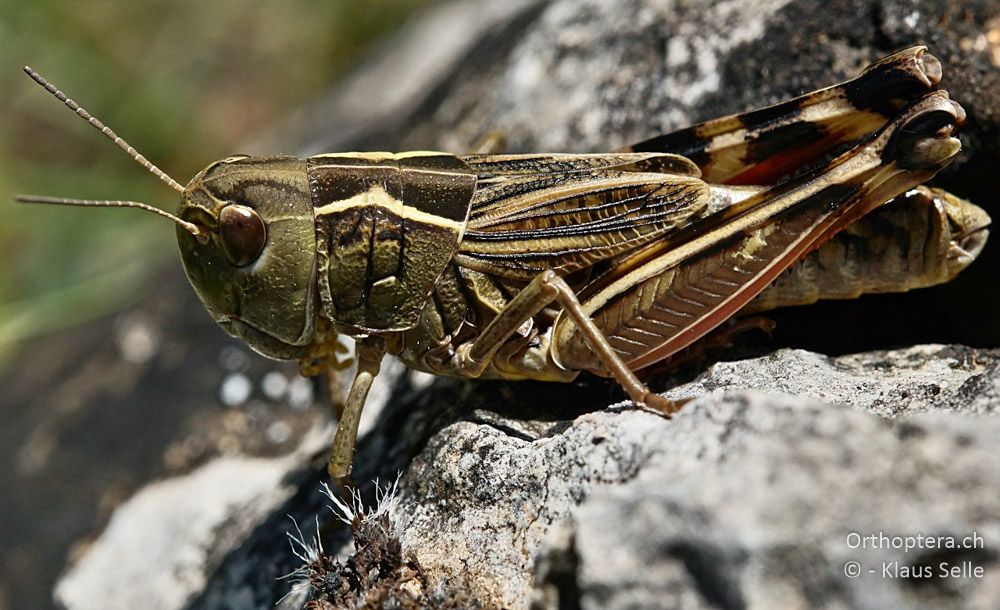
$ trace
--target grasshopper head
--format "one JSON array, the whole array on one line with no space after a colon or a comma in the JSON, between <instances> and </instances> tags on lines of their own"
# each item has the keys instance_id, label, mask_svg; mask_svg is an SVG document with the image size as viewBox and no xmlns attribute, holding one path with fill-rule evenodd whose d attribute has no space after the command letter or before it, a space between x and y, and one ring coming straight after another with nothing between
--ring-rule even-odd
<instances>
[{"instance_id":1,"label":"grasshopper head","mask_svg":"<svg viewBox=\"0 0 1000 610\"><path fill-rule=\"evenodd\" d=\"M138 208L168 218L177 225L178 242L186 273L208 311L224 329L264 355L287 360L306 353L316 325L314 281L316 261L313 212L305 162L291 157L258 158L232 157L209 166L184 187L145 158L116 133L28 66L23 69L30 77L122 149L139 164L183 196L176 216L147 204L135 201L74 199L28 195L15 197L20 202L100 207Z\"/></svg>"},{"instance_id":2,"label":"grasshopper head","mask_svg":"<svg viewBox=\"0 0 1000 610\"><path fill-rule=\"evenodd\" d=\"M288 359L302 355L312 339L316 318L314 282L316 261L313 213L304 161L288 157L256 158L242 156L229 158L213 164L199 174L184 188L177 216L198 228L197 235L179 224L177 228L178 243L187 276L209 313L229 334L242 339L255 350L269 357Z\"/></svg>"}]
</instances>

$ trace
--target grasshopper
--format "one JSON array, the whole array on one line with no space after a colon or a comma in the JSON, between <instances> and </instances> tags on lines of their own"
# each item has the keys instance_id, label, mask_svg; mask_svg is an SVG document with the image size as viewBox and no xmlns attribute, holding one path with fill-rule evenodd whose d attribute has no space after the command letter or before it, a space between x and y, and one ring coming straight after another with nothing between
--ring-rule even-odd
<instances>
[{"instance_id":1,"label":"grasshopper","mask_svg":"<svg viewBox=\"0 0 1000 610\"><path fill-rule=\"evenodd\" d=\"M920 186L954 158L961 147L953 132L964 122L964 110L939 89L941 64L923 47L913 47L876 62L855 79L759 110L710 121L608 154L330 153L307 158L234 156L215 162L182 187L29 67L28 74L182 196L176 215L139 202L20 196L22 202L137 207L172 219L187 276L210 314L226 331L267 357L298 360L306 375L342 370L340 334L354 338L357 370L342 411L327 470L335 480L349 475L361 410L385 354L395 355L411 368L453 377L570 382L582 371L616 379L632 401L668 417L682 405L650 391L635 373L677 354L735 315L826 298L849 298L864 292L900 291L947 281L974 259L985 243L989 218L982 210L945 192Z\"/></svg>"}]
</instances>

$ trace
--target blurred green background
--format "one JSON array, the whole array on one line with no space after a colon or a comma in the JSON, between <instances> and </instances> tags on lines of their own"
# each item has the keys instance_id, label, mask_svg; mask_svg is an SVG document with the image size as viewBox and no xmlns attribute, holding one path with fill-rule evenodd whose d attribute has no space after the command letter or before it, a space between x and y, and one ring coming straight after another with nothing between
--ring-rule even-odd
<instances>
[{"instance_id":1,"label":"blurred green background","mask_svg":"<svg viewBox=\"0 0 1000 610\"><path fill-rule=\"evenodd\" d=\"M70 2L63 0L0 0L0 175L0 353L0 367L16 354L17 347L38 336L105 314L141 296L145 280L159 266L175 261L174 229L165 220L135 210L101 210L13 204L12 197L18 193L84 198L133 199L174 211L177 195L22 74L22 65L32 66L182 184L210 162L234 153L275 128L278 119L321 95L377 42L430 0L362 0L257 2L220 0Z\"/></svg>"}]
</instances>

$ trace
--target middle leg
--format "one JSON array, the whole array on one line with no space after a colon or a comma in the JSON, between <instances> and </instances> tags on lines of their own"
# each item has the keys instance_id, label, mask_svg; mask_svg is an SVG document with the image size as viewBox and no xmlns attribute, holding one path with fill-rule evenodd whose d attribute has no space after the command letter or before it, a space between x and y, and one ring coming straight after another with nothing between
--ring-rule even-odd
<instances>
[{"instance_id":1,"label":"middle leg","mask_svg":"<svg viewBox=\"0 0 1000 610\"><path fill-rule=\"evenodd\" d=\"M547 306L554 302L559 304L576 325L584 341L597 357L603 367L622 387L633 401L651 408L664 415L669 415L675 412L682 406L682 402L670 400L652 392L625 363L584 310L572 288L561 278L552 271L545 271L540 274L519 292L475 340L460 346L455 352L459 369L471 376L477 376L483 372L495 354L520 327Z\"/></svg>"}]
</instances>

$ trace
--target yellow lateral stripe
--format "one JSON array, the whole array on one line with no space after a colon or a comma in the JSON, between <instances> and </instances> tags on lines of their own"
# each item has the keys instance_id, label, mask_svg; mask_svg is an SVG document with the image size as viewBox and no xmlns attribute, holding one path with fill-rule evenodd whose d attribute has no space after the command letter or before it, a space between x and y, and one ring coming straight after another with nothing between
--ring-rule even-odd
<instances>
[{"instance_id":1,"label":"yellow lateral stripe","mask_svg":"<svg viewBox=\"0 0 1000 610\"><path fill-rule=\"evenodd\" d=\"M352 208L374 205L384 208L394 213L401 211L401 216L406 219L421 223L435 225L463 233L464 223L441 217L408 205L390 195L381 186L377 185L367 191L355 195L347 199L332 202L314 209L314 216L319 216L344 212Z\"/></svg>"}]
</instances>

